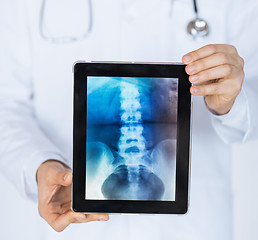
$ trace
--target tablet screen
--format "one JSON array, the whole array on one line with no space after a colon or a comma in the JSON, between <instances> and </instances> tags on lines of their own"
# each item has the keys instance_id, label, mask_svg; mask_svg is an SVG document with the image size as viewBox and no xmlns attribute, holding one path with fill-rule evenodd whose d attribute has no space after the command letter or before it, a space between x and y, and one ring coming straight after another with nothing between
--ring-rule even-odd
<instances>
[{"instance_id":1,"label":"tablet screen","mask_svg":"<svg viewBox=\"0 0 258 240\"><path fill-rule=\"evenodd\" d=\"M86 129L87 133L86 146L86 184L85 199L90 200L118 200L175 201L176 153L178 85L178 78L118 77L109 77L87 76L87 122Z\"/></svg>"}]
</instances>

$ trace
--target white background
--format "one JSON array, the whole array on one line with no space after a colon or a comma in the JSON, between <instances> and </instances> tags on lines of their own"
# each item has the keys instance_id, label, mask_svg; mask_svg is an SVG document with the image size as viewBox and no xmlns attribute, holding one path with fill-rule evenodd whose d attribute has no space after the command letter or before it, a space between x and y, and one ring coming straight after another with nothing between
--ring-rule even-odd
<instances>
[{"instance_id":1,"label":"white background","mask_svg":"<svg viewBox=\"0 0 258 240\"><path fill-rule=\"evenodd\" d=\"M232 154L233 156L232 163L234 198L234 240L251 240L258 239L258 188L257 184L258 180L258 141L256 142L251 142L243 145L239 144L232 146ZM33 240L44 239L45 231L52 231L48 225L38 216L37 205L21 198L17 193L14 187L0 174L0 188L1 192L0 203L0 239L5 240L13 240L20 239ZM59 238L60 234L56 233L57 234L52 233L55 239Z\"/></svg>"}]
</instances>

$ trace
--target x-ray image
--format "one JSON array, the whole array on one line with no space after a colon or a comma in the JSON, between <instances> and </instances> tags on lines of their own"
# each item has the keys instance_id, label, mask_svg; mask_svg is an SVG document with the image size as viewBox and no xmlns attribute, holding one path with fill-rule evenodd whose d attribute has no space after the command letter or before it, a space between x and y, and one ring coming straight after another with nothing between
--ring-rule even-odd
<instances>
[{"instance_id":1,"label":"x-ray image","mask_svg":"<svg viewBox=\"0 0 258 240\"><path fill-rule=\"evenodd\" d=\"M177 118L178 86L178 79L174 78L112 77L93 77L87 77L87 122L86 161L86 199L126 200L175 201L176 154Z\"/></svg>"}]
</instances>

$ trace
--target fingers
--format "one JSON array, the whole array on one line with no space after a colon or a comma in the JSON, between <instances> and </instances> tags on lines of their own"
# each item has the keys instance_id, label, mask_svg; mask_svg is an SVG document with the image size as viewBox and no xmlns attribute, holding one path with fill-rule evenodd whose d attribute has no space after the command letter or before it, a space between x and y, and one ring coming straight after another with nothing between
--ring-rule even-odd
<instances>
[{"instance_id":1,"label":"fingers","mask_svg":"<svg viewBox=\"0 0 258 240\"><path fill-rule=\"evenodd\" d=\"M233 78L232 80L224 81L214 81L213 83L201 85L196 85L192 86L190 90L193 95L204 96L208 96L217 95L224 96L225 101L226 100L226 96L229 96L229 98L232 98L232 95L236 95L240 92L241 88L241 85L239 85L239 86L235 84Z\"/></svg>"},{"instance_id":2,"label":"fingers","mask_svg":"<svg viewBox=\"0 0 258 240\"><path fill-rule=\"evenodd\" d=\"M55 231L59 232L63 231L66 227L72 223L85 223L95 221L107 221L109 218L110 217L106 214L90 214L76 213L72 211L68 211L67 213L61 215L57 214L53 214L48 217L47 221Z\"/></svg>"},{"instance_id":3,"label":"fingers","mask_svg":"<svg viewBox=\"0 0 258 240\"><path fill-rule=\"evenodd\" d=\"M201 72L193 75L190 75L189 79L191 83L196 84L204 83L205 82L216 79L220 79L224 78L229 77L232 75L237 75L237 70L234 66L225 64L225 65L218 66Z\"/></svg>"},{"instance_id":4,"label":"fingers","mask_svg":"<svg viewBox=\"0 0 258 240\"><path fill-rule=\"evenodd\" d=\"M186 70L186 71L189 75L196 74L205 70L216 67L217 66L226 65L233 66L237 66L238 63L236 58L233 57L224 53L217 53L204 58L187 65Z\"/></svg>"},{"instance_id":5,"label":"fingers","mask_svg":"<svg viewBox=\"0 0 258 240\"><path fill-rule=\"evenodd\" d=\"M187 64L185 71L189 74L189 80L193 85L190 90L193 95L205 96L205 101L208 108L210 110L214 113L221 115L227 113L233 105L235 99L241 90L242 85L244 78L244 72L243 68L244 64L244 60L239 56L235 47L227 44L214 44L212 45L208 45L187 54L182 58L183 63Z\"/></svg>"},{"instance_id":6,"label":"fingers","mask_svg":"<svg viewBox=\"0 0 258 240\"><path fill-rule=\"evenodd\" d=\"M188 64L189 64L203 58L207 57L216 53L225 52L229 53L230 54L237 54L237 51L235 47L231 45L223 44L209 44L211 45L207 45L201 48L191 52L183 56L182 61L183 59L183 63Z\"/></svg>"},{"instance_id":7,"label":"fingers","mask_svg":"<svg viewBox=\"0 0 258 240\"><path fill-rule=\"evenodd\" d=\"M70 223L79 223L95 221L105 221L109 219L108 214L86 214L74 212L71 209L71 193L72 175L71 170L58 161L48 161L41 165L38 171L38 208L40 216L46 220L52 228L59 232L64 230Z\"/></svg>"},{"instance_id":8,"label":"fingers","mask_svg":"<svg viewBox=\"0 0 258 240\"><path fill-rule=\"evenodd\" d=\"M206 93L211 95L210 90L214 89L213 95L222 94L225 90L225 89L220 88L221 84L218 83L219 87L216 85L211 87L210 84L214 84L214 80L219 80L220 83L227 80L235 80L233 81L229 81L226 85L231 84L231 95L234 96L239 92L238 86L241 86L244 78L244 74L243 67L244 63L243 59L239 56L235 47L230 45L222 44L215 44L213 45L208 45L187 54L183 57L183 61L187 64L186 71L189 75L189 79L192 84L199 85L203 85L202 87L198 86L194 86L190 91L196 95L203 95L204 92L208 92Z\"/></svg>"},{"instance_id":9,"label":"fingers","mask_svg":"<svg viewBox=\"0 0 258 240\"><path fill-rule=\"evenodd\" d=\"M109 219L109 215L107 214L86 214L87 220L87 222L96 221L108 221Z\"/></svg>"},{"instance_id":10,"label":"fingers","mask_svg":"<svg viewBox=\"0 0 258 240\"><path fill-rule=\"evenodd\" d=\"M192 86L190 90L193 95L205 96L208 95L214 95L214 93L218 93L223 89L223 91L226 91L222 88L222 87L220 83L212 83L214 84L202 85L196 86Z\"/></svg>"},{"instance_id":11,"label":"fingers","mask_svg":"<svg viewBox=\"0 0 258 240\"><path fill-rule=\"evenodd\" d=\"M190 75L189 80L195 84L199 83L203 83L210 80L216 79L231 78L235 77L239 79L239 75L241 78L241 82L243 79L243 68L244 62L242 58L238 54L236 50L233 46L229 45L222 45L208 45L197 50L187 54L183 57L183 61L187 64L186 68L186 72Z\"/></svg>"}]
</instances>

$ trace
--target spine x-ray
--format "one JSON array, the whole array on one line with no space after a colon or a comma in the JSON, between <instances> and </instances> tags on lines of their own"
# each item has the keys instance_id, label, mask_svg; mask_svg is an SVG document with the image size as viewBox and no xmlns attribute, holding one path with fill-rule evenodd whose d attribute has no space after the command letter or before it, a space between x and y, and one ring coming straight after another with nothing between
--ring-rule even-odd
<instances>
[{"instance_id":1,"label":"spine x-ray","mask_svg":"<svg viewBox=\"0 0 258 240\"><path fill-rule=\"evenodd\" d=\"M175 201L176 171L177 117L178 89L178 78L116 77L93 77L87 77L87 98L86 161L86 186L85 199L108 200L126 200Z\"/></svg>"}]
</instances>

